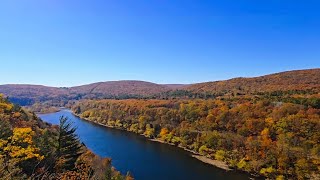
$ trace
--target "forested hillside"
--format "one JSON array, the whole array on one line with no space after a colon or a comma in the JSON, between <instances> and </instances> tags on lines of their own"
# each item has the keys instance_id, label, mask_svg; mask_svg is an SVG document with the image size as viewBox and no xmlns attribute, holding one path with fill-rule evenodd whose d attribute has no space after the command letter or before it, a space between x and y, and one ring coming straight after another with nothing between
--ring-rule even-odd
<instances>
[{"instance_id":1,"label":"forested hillside","mask_svg":"<svg viewBox=\"0 0 320 180\"><path fill-rule=\"evenodd\" d=\"M23 110L20 106L12 104L0 94L0 179L6 180L11 179L100 179L131 179L133 178L123 176L111 167L111 160L106 158L102 159L91 152L81 143L75 134L75 130L68 122L66 118L61 118L60 122L60 126L53 126L44 122L37 118L35 114Z\"/></svg>"},{"instance_id":2,"label":"forested hillside","mask_svg":"<svg viewBox=\"0 0 320 180\"><path fill-rule=\"evenodd\" d=\"M36 102L44 102L46 101L55 99L56 101L65 96L69 93L66 89L60 88L50 87L38 85L20 85L16 84L18 85L0 85L0 93L4 94L4 95L9 97L12 102L17 103L23 106L27 105L31 105L35 103Z\"/></svg>"},{"instance_id":3,"label":"forested hillside","mask_svg":"<svg viewBox=\"0 0 320 180\"><path fill-rule=\"evenodd\" d=\"M253 78L237 78L229 80L186 85L176 84L167 84L163 85L141 81L118 81L102 82L68 88L61 88L31 85L0 85L0 92L9 97L12 102L17 103L23 106L31 106L37 103L45 104L48 107L53 106L57 107L64 106L70 101L76 101L82 99L171 99L175 98L184 99L192 99L197 98L208 99L230 97L236 97L248 95L272 95L281 93L289 95L296 94L306 94L313 95L320 92L320 69L312 69L308 70L302 70L285 72L269 75ZM32 109L39 109L39 107L35 107Z\"/></svg>"},{"instance_id":4,"label":"forested hillside","mask_svg":"<svg viewBox=\"0 0 320 180\"><path fill-rule=\"evenodd\" d=\"M107 82L103 82L86 85L74 87L70 88L70 93L75 94L84 94L102 96L126 96L124 95L133 96L146 96L168 91L172 89L171 88L170 85L161 85L153 83L141 81L111 81Z\"/></svg>"},{"instance_id":5,"label":"forested hillside","mask_svg":"<svg viewBox=\"0 0 320 180\"><path fill-rule=\"evenodd\" d=\"M203 83L195 84L187 87L184 89L195 93L208 92L216 95L223 94L253 94L270 92L279 91L302 91L318 93L320 92L320 69L311 69L307 70L300 70L284 72L269 75L253 78L237 78L229 80Z\"/></svg>"},{"instance_id":6,"label":"forested hillside","mask_svg":"<svg viewBox=\"0 0 320 180\"><path fill-rule=\"evenodd\" d=\"M105 99L103 98L112 99L119 99L138 98L142 98L149 97L154 94L162 93L184 86L182 85L162 85L141 81L112 81L108 82L102 82L86 85L68 88L64 87L61 88L36 85L0 85L0 93L4 94L10 98L10 100L23 106L28 106L32 105L36 103L45 103L49 104L53 106L64 106L67 102L71 100L88 99Z\"/></svg>"},{"instance_id":7,"label":"forested hillside","mask_svg":"<svg viewBox=\"0 0 320 180\"><path fill-rule=\"evenodd\" d=\"M248 96L244 98L236 98L209 100L196 99L190 100L82 100L72 105L72 110L83 118L98 123L111 127L122 129L144 135L149 138L153 138L198 152L210 158L226 162L230 167L274 179L316 179L320 178L320 116L319 95L313 99L319 104L313 105L281 101L281 96L274 99L263 96Z\"/></svg>"}]
</instances>

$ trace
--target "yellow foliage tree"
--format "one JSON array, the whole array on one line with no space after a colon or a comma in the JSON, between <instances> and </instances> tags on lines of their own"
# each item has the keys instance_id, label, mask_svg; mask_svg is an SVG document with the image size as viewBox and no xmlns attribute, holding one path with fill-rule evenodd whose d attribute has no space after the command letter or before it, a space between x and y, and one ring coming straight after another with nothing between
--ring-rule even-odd
<instances>
[{"instance_id":1,"label":"yellow foliage tree","mask_svg":"<svg viewBox=\"0 0 320 180\"><path fill-rule=\"evenodd\" d=\"M145 129L144 135L149 138L153 138L155 134L155 129L150 126L152 125L148 124L146 126L146 131Z\"/></svg>"},{"instance_id":2,"label":"yellow foliage tree","mask_svg":"<svg viewBox=\"0 0 320 180\"><path fill-rule=\"evenodd\" d=\"M169 130L166 128L162 128L160 132L160 134L159 134L161 139L165 139L165 137L169 134Z\"/></svg>"},{"instance_id":3,"label":"yellow foliage tree","mask_svg":"<svg viewBox=\"0 0 320 180\"><path fill-rule=\"evenodd\" d=\"M30 128L14 128L12 137L10 137L7 145L4 149L4 151L8 153L12 158L16 158L22 160L22 161L30 159L35 158L41 161L44 157L39 154L39 149L34 145L33 141L33 137L36 133Z\"/></svg>"}]
</instances>

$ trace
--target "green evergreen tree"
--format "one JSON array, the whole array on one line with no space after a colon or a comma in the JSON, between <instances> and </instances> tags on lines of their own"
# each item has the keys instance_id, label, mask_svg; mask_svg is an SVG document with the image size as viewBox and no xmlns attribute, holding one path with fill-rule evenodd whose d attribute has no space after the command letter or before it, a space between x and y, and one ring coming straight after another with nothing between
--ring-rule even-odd
<instances>
[{"instance_id":1,"label":"green evergreen tree","mask_svg":"<svg viewBox=\"0 0 320 180\"><path fill-rule=\"evenodd\" d=\"M72 170L75 168L75 164L78 158L82 153L82 146L78 137L75 133L76 129L75 127L72 127L72 123L68 122L68 118L62 116L60 119L60 123L58 140L58 144L57 153L58 159L57 166L58 166L60 170Z\"/></svg>"}]
</instances>

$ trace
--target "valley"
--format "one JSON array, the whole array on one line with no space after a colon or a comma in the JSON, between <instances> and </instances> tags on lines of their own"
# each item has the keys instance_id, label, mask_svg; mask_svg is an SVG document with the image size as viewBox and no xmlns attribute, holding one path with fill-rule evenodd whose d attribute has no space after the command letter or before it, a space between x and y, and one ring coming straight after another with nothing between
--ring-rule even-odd
<instances>
[{"instance_id":1,"label":"valley","mask_svg":"<svg viewBox=\"0 0 320 180\"><path fill-rule=\"evenodd\" d=\"M310 69L284 72L253 78L237 78L229 80L185 85L163 85L140 81L117 81L96 83L87 85L67 88L58 88L34 85L1 85L0 90L9 100L21 105L30 111L40 113L51 113L60 114L61 107L70 108L75 115L92 123L129 132L144 136L145 138L179 147L187 151L197 153L197 159L206 162L220 161L226 168L253 175L258 177L300 179L306 178L315 179L319 177L320 159L319 155L320 103L320 69ZM137 178L144 179L140 169ZM48 117L49 115L44 114L39 117ZM108 158L108 154L101 152L104 156ZM129 167L121 172L130 171ZM115 163L115 167L123 165ZM204 173L205 177L211 173ZM158 177L162 177L159 173Z\"/></svg>"}]
</instances>

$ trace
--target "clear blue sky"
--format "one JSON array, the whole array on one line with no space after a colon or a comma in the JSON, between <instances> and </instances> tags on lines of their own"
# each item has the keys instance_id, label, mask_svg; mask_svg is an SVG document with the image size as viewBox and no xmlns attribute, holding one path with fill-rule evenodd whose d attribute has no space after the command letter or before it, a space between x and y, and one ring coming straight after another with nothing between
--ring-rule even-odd
<instances>
[{"instance_id":1,"label":"clear blue sky","mask_svg":"<svg viewBox=\"0 0 320 180\"><path fill-rule=\"evenodd\" d=\"M219 80L242 76L257 76L275 72L295 69L320 68L320 2L316 0L308 0L304 1L296 0L200 0L0 0L0 84L15 83L24 83L41 84L53 86L71 86L100 81L117 80L142 80L160 83L188 83Z\"/></svg>"}]
</instances>

